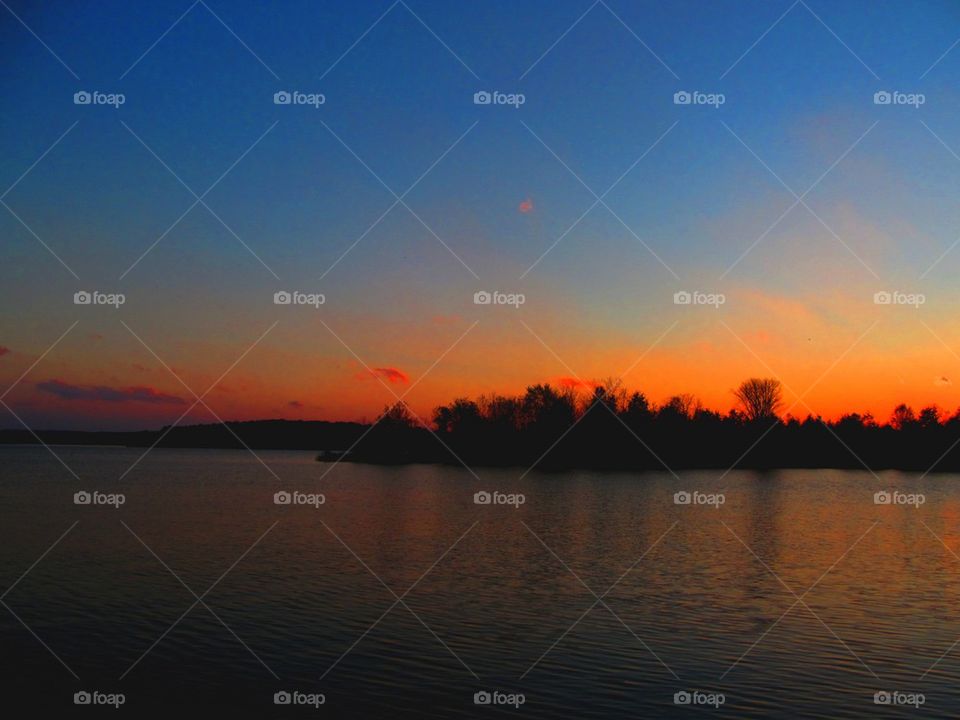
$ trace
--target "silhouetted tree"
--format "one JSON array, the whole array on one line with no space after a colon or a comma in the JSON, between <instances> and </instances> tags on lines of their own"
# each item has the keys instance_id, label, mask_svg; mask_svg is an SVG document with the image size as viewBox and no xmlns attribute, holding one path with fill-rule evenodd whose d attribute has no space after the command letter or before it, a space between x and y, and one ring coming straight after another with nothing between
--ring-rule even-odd
<instances>
[{"instance_id":1,"label":"silhouetted tree","mask_svg":"<svg viewBox=\"0 0 960 720\"><path fill-rule=\"evenodd\" d=\"M403 402L398 402L393 405L385 406L384 410L379 419L379 424L385 426L413 427L419 424L416 419Z\"/></svg>"},{"instance_id":2,"label":"silhouetted tree","mask_svg":"<svg viewBox=\"0 0 960 720\"><path fill-rule=\"evenodd\" d=\"M495 427L516 431L519 427L521 422L521 404L519 398L499 395L481 396L478 403L480 410L484 418Z\"/></svg>"},{"instance_id":3,"label":"silhouetted tree","mask_svg":"<svg viewBox=\"0 0 960 720\"><path fill-rule=\"evenodd\" d=\"M782 390L780 381L773 378L750 378L742 383L733 393L741 404L744 412L749 420L768 419L775 418L777 411L782 405Z\"/></svg>"},{"instance_id":4,"label":"silhouetted tree","mask_svg":"<svg viewBox=\"0 0 960 720\"><path fill-rule=\"evenodd\" d=\"M671 413L680 418L687 419L692 419L695 414L702 409L702 404L700 400L693 395L688 393L671 396L661 409L661 413L666 414Z\"/></svg>"},{"instance_id":5,"label":"silhouetted tree","mask_svg":"<svg viewBox=\"0 0 960 720\"><path fill-rule=\"evenodd\" d=\"M649 416L650 410L648 401L644 394L639 392L634 392L629 397L626 403L625 413L632 415L636 415L641 414Z\"/></svg>"},{"instance_id":6,"label":"silhouetted tree","mask_svg":"<svg viewBox=\"0 0 960 720\"><path fill-rule=\"evenodd\" d=\"M548 384L538 384L528 387L521 403L523 423L529 426L556 426L565 428L575 420L575 397L572 390L557 391Z\"/></svg>"},{"instance_id":7,"label":"silhouetted tree","mask_svg":"<svg viewBox=\"0 0 960 720\"><path fill-rule=\"evenodd\" d=\"M960 408L954 414L947 419L943 423L945 427L957 427L960 423Z\"/></svg>"},{"instance_id":8,"label":"silhouetted tree","mask_svg":"<svg viewBox=\"0 0 960 720\"><path fill-rule=\"evenodd\" d=\"M901 403L894 410L891 417L890 424L895 430L902 430L907 428L916 423L916 418L912 408L905 404Z\"/></svg>"},{"instance_id":9,"label":"silhouetted tree","mask_svg":"<svg viewBox=\"0 0 960 720\"><path fill-rule=\"evenodd\" d=\"M482 425L483 419L477 403L464 398L459 398L449 405L436 408L434 412L433 421L438 430L449 433L468 432L477 432Z\"/></svg>"},{"instance_id":10,"label":"silhouetted tree","mask_svg":"<svg viewBox=\"0 0 960 720\"><path fill-rule=\"evenodd\" d=\"M923 429L927 429L937 427L940 425L940 411L938 407L934 405L926 407L921 410L917 420L918 425Z\"/></svg>"},{"instance_id":11,"label":"silhouetted tree","mask_svg":"<svg viewBox=\"0 0 960 720\"><path fill-rule=\"evenodd\" d=\"M440 443L419 418L401 403L386 407L378 422L351 453L350 459L381 463L441 462L498 465L538 466L548 469L573 468L662 470L664 465L673 468L785 467L888 468L960 471L960 410L948 418L933 404L916 413L906 403L896 406L887 425L879 425L870 414L847 413L834 422L809 414L802 419L788 415L783 422L776 416L783 402L780 382L775 379L750 378L734 391L739 404L725 415L703 407L695 395L676 394L654 410L641 392L627 393L616 379L590 384L590 390L554 387L548 384L532 384L519 396L489 395L475 401L463 397L435 408L432 418Z\"/></svg>"},{"instance_id":12,"label":"silhouetted tree","mask_svg":"<svg viewBox=\"0 0 960 720\"><path fill-rule=\"evenodd\" d=\"M835 424L837 429L849 431L854 431L861 430L867 427L875 427L876 425L871 414L862 415L858 413L850 413L842 416Z\"/></svg>"},{"instance_id":13,"label":"silhouetted tree","mask_svg":"<svg viewBox=\"0 0 960 720\"><path fill-rule=\"evenodd\" d=\"M601 391L600 396L604 404L615 413L618 413L625 408L627 401L627 394L622 385L622 381L618 378L609 377L601 382L597 389Z\"/></svg>"}]
</instances>

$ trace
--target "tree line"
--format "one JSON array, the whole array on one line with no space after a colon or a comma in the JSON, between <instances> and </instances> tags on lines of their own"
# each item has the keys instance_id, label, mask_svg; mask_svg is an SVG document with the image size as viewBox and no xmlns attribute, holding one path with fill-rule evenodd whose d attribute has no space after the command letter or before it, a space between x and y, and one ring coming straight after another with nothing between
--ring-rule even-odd
<instances>
[{"instance_id":1,"label":"tree line","mask_svg":"<svg viewBox=\"0 0 960 720\"><path fill-rule=\"evenodd\" d=\"M960 470L960 409L950 417L934 405L916 412L905 404L898 405L884 423L867 414L850 413L832 421L810 415L804 419L780 416L784 404L782 384L774 378L748 378L732 392L738 405L725 414L706 408L694 395L679 394L656 406L641 392L628 392L617 379L598 382L588 393L544 383L528 386L522 395L485 395L476 399L460 398L436 408L428 422L415 416L401 403L388 407L350 453L350 459L382 463L427 462L465 463L469 465L512 465L550 469L574 468L633 469L823 467L871 469Z\"/></svg>"}]
</instances>

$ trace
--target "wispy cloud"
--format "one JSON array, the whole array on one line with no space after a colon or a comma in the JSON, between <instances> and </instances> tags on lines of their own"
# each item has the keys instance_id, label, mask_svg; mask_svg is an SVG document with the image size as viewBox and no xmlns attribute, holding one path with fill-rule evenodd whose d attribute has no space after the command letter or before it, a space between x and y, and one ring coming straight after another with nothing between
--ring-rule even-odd
<instances>
[{"instance_id":1,"label":"wispy cloud","mask_svg":"<svg viewBox=\"0 0 960 720\"><path fill-rule=\"evenodd\" d=\"M42 392L54 395L63 400L97 401L118 403L125 402L137 402L151 404L158 404L181 405L186 402L183 398L165 393L154 388L143 386L138 386L122 388L115 388L107 386L77 385L56 379L36 383L36 388Z\"/></svg>"}]
</instances>

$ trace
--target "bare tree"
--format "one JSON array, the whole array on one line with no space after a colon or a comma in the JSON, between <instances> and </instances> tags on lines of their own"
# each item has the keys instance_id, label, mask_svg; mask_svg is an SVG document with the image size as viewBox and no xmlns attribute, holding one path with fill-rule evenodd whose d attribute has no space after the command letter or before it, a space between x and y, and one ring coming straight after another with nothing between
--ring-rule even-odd
<instances>
[{"instance_id":1,"label":"bare tree","mask_svg":"<svg viewBox=\"0 0 960 720\"><path fill-rule=\"evenodd\" d=\"M734 392L743 408L745 414L749 420L753 420L776 417L777 410L783 405L781 381L773 378L750 378L742 383Z\"/></svg>"},{"instance_id":2,"label":"bare tree","mask_svg":"<svg viewBox=\"0 0 960 720\"><path fill-rule=\"evenodd\" d=\"M670 397L661 409L663 411L674 414L682 418L691 419L703 408L702 402L694 395L687 393L683 393Z\"/></svg>"}]
</instances>

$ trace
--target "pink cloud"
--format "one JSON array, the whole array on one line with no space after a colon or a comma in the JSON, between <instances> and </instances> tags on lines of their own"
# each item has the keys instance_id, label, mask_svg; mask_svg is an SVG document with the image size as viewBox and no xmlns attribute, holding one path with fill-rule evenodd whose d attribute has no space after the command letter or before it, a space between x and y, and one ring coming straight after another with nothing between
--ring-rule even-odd
<instances>
[{"instance_id":1,"label":"pink cloud","mask_svg":"<svg viewBox=\"0 0 960 720\"><path fill-rule=\"evenodd\" d=\"M578 378L565 376L557 379L557 383L563 388L576 389L587 389L592 390L600 386L596 381L586 381Z\"/></svg>"},{"instance_id":2,"label":"pink cloud","mask_svg":"<svg viewBox=\"0 0 960 720\"><path fill-rule=\"evenodd\" d=\"M528 198L521 202L518 207L519 212L526 214L532 211L534 207L532 199Z\"/></svg>"},{"instance_id":3,"label":"pink cloud","mask_svg":"<svg viewBox=\"0 0 960 720\"><path fill-rule=\"evenodd\" d=\"M374 368L372 372L376 376L382 377L393 384L399 383L401 384L405 384L409 382L409 378L405 373L398 369L390 367L384 368Z\"/></svg>"},{"instance_id":4,"label":"pink cloud","mask_svg":"<svg viewBox=\"0 0 960 720\"><path fill-rule=\"evenodd\" d=\"M150 404L169 404L182 405L186 402L183 398L165 393L154 388L143 386L139 386L123 388L115 388L107 386L87 386L71 384L57 379L36 383L36 388L42 392L54 395L63 400L99 401L108 402L140 402Z\"/></svg>"}]
</instances>

